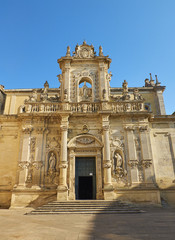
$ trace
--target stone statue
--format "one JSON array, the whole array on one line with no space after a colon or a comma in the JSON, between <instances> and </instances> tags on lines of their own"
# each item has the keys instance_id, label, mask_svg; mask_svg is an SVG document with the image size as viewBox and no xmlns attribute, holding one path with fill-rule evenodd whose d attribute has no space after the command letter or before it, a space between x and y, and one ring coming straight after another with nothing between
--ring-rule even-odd
<instances>
[{"instance_id":1,"label":"stone statue","mask_svg":"<svg viewBox=\"0 0 175 240\"><path fill-rule=\"evenodd\" d=\"M122 168L123 161L122 157L119 153L115 153L114 157L116 162L115 166L117 170L117 168Z\"/></svg>"},{"instance_id":2,"label":"stone statue","mask_svg":"<svg viewBox=\"0 0 175 240\"><path fill-rule=\"evenodd\" d=\"M54 153L52 152L49 159L49 172L51 169L51 171L55 170L56 162L56 157Z\"/></svg>"},{"instance_id":3,"label":"stone statue","mask_svg":"<svg viewBox=\"0 0 175 240\"><path fill-rule=\"evenodd\" d=\"M49 85L47 81L46 81L44 85L44 89L41 95L41 100L44 101L48 100L48 93Z\"/></svg>"},{"instance_id":4,"label":"stone statue","mask_svg":"<svg viewBox=\"0 0 175 240\"><path fill-rule=\"evenodd\" d=\"M32 96L30 97L30 101L34 102L37 101L37 90L35 88L32 93Z\"/></svg>"},{"instance_id":5,"label":"stone statue","mask_svg":"<svg viewBox=\"0 0 175 240\"><path fill-rule=\"evenodd\" d=\"M88 98L87 92L87 88L88 88L86 85L86 81L84 82L83 91L83 95L84 99Z\"/></svg>"},{"instance_id":6,"label":"stone statue","mask_svg":"<svg viewBox=\"0 0 175 240\"><path fill-rule=\"evenodd\" d=\"M30 102L36 102L37 100L37 90L35 89L33 89L31 97L30 95L28 100L27 98L25 101L25 103Z\"/></svg>"},{"instance_id":7,"label":"stone statue","mask_svg":"<svg viewBox=\"0 0 175 240\"><path fill-rule=\"evenodd\" d=\"M106 74L106 78L110 83L112 75L112 74L111 70L110 72Z\"/></svg>"},{"instance_id":8,"label":"stone statue","mask_svg":"<svg viewBox=\"0 0 175 240\"><path fill-rule=\"evenodd\" d=\"M122 85L123 89L123 93L125 94L128 93L128 84L125 79Z\"/></svg>"},{"instance_id":9,"label":"stone statue","mask_svg":"<svg viewBox=\"0 0 175 240\"><path fill-rule=\"evenodd\" d=\"M130 96L128 92L128 84L125 79L122 85L123 89L123 95L122 99L125 100L129 100L130 98Z\"/></svg>"}]
</instances>

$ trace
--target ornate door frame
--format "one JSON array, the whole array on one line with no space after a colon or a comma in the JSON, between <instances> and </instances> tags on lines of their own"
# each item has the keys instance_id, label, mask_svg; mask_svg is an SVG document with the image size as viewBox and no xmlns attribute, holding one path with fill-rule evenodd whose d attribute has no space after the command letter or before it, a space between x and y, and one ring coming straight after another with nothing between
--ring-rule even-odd
<instances>
[{"instance_id":1,"label":"ornate door frame","mask_svg":"<svg viewBox=\"0 0 175 240\"><path fill-rule=\"evenodd\" d=\"M78 157L95 157L96 167L96 199L104 199L102 189L103 178L102 167L102 151L103 145L100 140L95 137L95 136L88 134L84 134L77 136L70 140L68 144L68 180L69 192L68 196L69 200L75 200L75 158Z\"/></svg>"}]
</instances>

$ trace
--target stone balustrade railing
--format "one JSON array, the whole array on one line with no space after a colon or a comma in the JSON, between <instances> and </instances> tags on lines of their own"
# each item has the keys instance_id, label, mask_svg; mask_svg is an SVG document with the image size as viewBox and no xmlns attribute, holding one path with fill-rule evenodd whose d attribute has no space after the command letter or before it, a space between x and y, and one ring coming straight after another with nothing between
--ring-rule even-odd
<instances>
[{"instance_id":1,"label":"stone balustrade railing","mask_svg":"<svg viewBox=\"0 0 175 240\"><path fill-rule=\"evenodd\" d=\"M40 102L36 103L27 103L19 108L19 113L52 113L56 112L69 111L79 113L88 113L102 111L111 111L112 113L133 112L149 112L149 110L146 110L143 102L133 101L131 102L112 102L92 103L44 103Z\"/></svg>"},{"instance_id":2,"label":"stone balustrade railing","mask_svg":"<svg viewBox=\"0 0 175 240\"><path fill-rule=\"evenodd\" d=\"M112 112L116 113L119 112L137 112L144 111L144 112L148 110L145 110L144 105L144 103L142 102L129 102L123 103L123 102L121 103L112 103L111 106Z\"/></svg>"}]
</instances>

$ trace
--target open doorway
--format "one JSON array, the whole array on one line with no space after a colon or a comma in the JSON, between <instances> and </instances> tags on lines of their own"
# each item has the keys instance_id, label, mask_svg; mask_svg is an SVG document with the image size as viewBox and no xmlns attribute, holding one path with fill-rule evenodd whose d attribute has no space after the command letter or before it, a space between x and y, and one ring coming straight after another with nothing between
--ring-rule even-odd
<instances>
[{"instance_id":1,"label":"open doorway","mask_svg":"<svg viewBox=\"0 0 175 240\"><path fill-rule=\"evenodd\" d=\"M96 172L95 157L78 157L76 158L75 177L75 189L76 199L88 200L89 199L96 199Z\"/></svg>"}]
</instances>

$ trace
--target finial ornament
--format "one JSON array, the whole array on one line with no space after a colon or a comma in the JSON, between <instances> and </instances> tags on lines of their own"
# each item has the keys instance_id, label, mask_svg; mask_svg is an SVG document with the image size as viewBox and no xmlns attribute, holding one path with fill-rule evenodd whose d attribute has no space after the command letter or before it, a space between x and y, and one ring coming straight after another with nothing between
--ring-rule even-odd
<instances>
[{"instance_id":1,"label":"finial ornament","mask_svg":"<svg viewBox=\"0 0 175 240\"><path fill-rule=\"evenodd\" d=\"M158 81L157 75L155 75L156 81L156 86L160 86L161 83Z\"/></svg>"},{"instance_id":2,"label":"finial ornament","mask_svg":"<svg viewBox=\"0 0 175 240\"><path fill-rule=\"evenodd\" d=\"M102 46L99 46L99 56L104 56L103 53Z\"/></svg>"},{"instance_id":3,"label":"finial ornament","mask_svg":"<svg viewBox=\"0 0 175 240\"><path fill-rule=\"evenodd\" d=\"M66 56L70 56L70 46L68 46L67 49Z\"/></svg>"},{"instance_id":4,"label":"finial ornament","mask_svg":"<svg viewBox=\"0 0 175 240\"><path fill-rule=\"evenodd\" d=\"M154 80L152 78L152 74L150 72L150 82L151 86L155 86Z\"/></svg>"},{"instance_id":5,"label":"finial ornament","mask_svg":"<svg viewBox=\"0 0 175 240\"><path fill-rule=\"evenodd\" d=\"M49 88L49 85L47 81L44 83L44 88Z\"/></svg>"}]
</instances>

